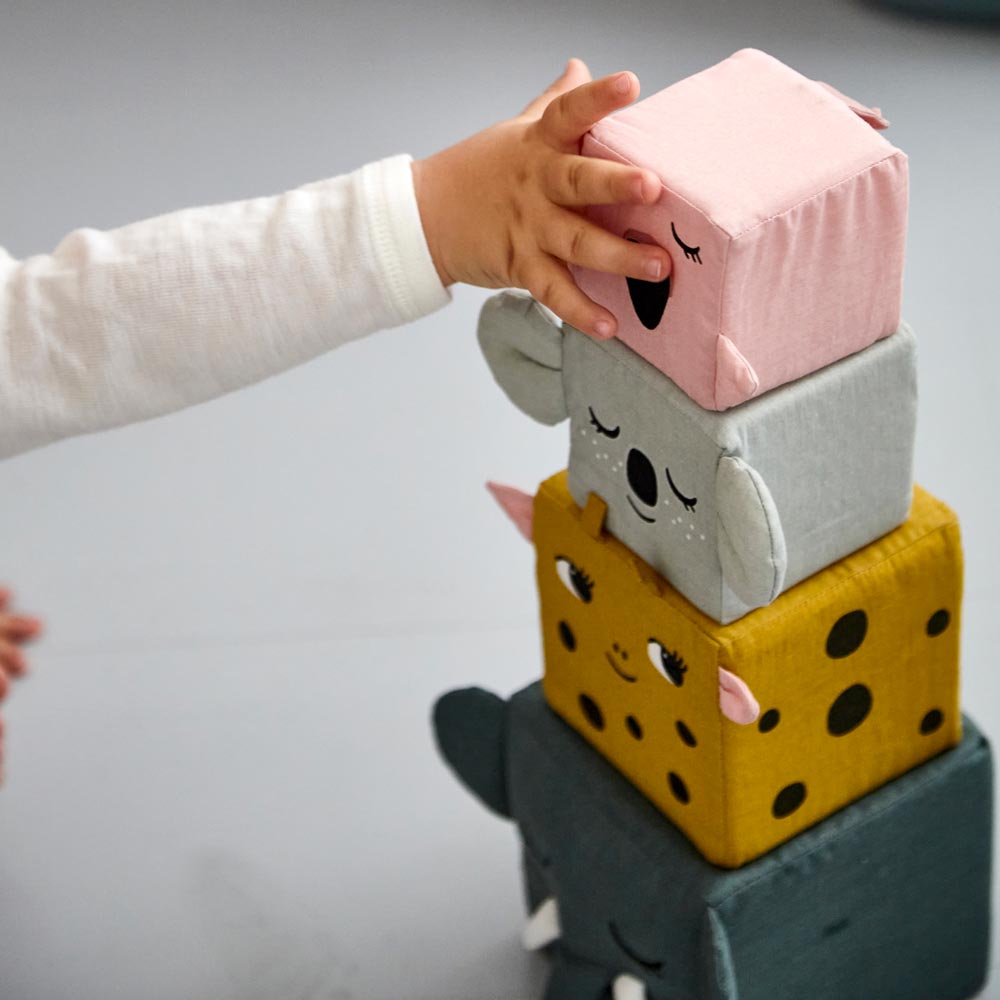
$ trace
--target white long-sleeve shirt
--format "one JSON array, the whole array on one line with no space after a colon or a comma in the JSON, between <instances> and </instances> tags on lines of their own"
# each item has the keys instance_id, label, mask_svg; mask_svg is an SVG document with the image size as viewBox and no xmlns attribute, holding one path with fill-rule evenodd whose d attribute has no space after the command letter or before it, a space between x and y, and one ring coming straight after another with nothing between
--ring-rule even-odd
<instances>
[{"instance_id":1,"label":"white long-sleeve shirt","mask_svg":"<svg viewBox=\"0 0 1000 1000\"><path fill-rule=\"evenodd\" d=\"M175 410L260 380L373 331L409 322L441 307L451 299L435 271L420 222L408 156L398 156L278 196L179 211L106 232L83 228L69 234L51 254L16 260L0 247L0 458L71 435L112 427Z\"/></svg>"}]
</instances>

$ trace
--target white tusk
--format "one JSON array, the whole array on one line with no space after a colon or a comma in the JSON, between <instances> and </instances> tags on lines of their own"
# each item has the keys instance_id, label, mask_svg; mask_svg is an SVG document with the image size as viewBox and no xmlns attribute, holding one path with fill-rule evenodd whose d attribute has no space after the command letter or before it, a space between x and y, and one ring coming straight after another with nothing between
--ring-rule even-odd
<instances>
[{"instance_id":1,"label":"white tusk","mask_svg":"<svg viewBox=\"0 0 1000 1000\"><path fill-rule=\"evenodd\" d=\"M640 980L628 974L621 974L614 980L612 991L613 1000L646 1000L646 991L645 984Z\"/></svg>"},{"instance_id":2,"label":"white tusk","mask_svg":"<svg viewBox=\"0 0 1000 1000\"><path fill-rule=\"evenodd\" d=\"M557 900L553 897L549 897L538 907L525 926L522 936L522 943L525 949L532 951L540 950L561 937L561 930Z\"/></svg>"}]
</instances>

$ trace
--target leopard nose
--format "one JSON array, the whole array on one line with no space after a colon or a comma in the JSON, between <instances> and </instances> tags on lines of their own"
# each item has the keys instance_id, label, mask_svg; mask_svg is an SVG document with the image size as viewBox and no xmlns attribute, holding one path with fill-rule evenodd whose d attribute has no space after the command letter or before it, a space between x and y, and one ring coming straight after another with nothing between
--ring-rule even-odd
<instances>
[{"instance_id":1,"label":"leopard nose","mask_svg":"<svg viewBox=\"0 0 1000 1000\"><path fill-rule=\"evenodd\" d=\"M651 507L656 505L657 497L657 489L656 474L652 464L646 455L637 448L632 448L627 455L626 469L627 479L630 487L640 501Z\"/></svg>"}]
</instances>

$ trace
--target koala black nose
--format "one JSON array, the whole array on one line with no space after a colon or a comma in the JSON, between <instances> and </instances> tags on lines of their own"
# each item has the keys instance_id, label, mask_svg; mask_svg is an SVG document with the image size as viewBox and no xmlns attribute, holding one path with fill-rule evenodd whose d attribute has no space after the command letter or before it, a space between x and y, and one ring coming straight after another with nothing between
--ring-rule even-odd
<instances>
[{"instance_id":1,"label":"koala black nose","mask_svg":"<svg viewBox=\"0 0 1000 1000\"><path fill-rule=\"evenodd\" d=\"M641 501L648 506L655 506L657 499L657 491L656 474L653 466L649 459L639 449L633 448L628 452L626 468L628 482L632 490Z\"/></svg>"}]
</instances>

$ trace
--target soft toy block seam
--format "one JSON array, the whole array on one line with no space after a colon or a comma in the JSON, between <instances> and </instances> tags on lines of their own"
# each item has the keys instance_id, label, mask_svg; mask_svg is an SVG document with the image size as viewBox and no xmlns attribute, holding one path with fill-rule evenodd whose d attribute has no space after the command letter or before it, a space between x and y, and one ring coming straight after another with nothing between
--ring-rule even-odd
<instances>
[{"instance_id":1,"label":"soft toy block seam","mask_svg":"<svg viewBox=\"0 0 1000 1000\"><path fill-rule=\"evenodd\" d=\"M620 780L625 782L655 811L658 818L678 830L680 834L690 841L689 837L631 782L616 765L592 746L546 702L544 706L547 711L553 714L561 725L565 726L574 739L581 743L588 754L592 754L605 765L613 770ZM598 804L599 810L606 818L617 834L639 852L645 855L646 844L644 840L634 835L631 830L618 821L614 812L605 805L601 798L590 794L589 787L583 786L573 794L585 795L588 800ZM521 732L518 737L532 748L535 756L542 756L559 771L564 765L533 732ZM520 826L521 818L515 815L514 821Z\"/></svg>"},{"instance_id":2,"label":"soft toy block seam","mask_svg":"<svg viewBox=\"0 0 1000 1000\"><path fill-rule=\"evenodd\" d=\"M719 367L720 363L718 337L728 336L723 329L724 308L726 300L726 291L728 287L729 267L729 259L732 242L731 235L725 242L724 252L719 283L719 294L717 308L716 338L717 340L714 358L714 366L712 388L713 405L718 413L719 399ZM735 344L733 338L728 338L731 342ZM720 608L722 601L722 597L720 593Z\"/></svg>"},{"instance_id":3,"label":"soft toy block seam","mask_svg":"<svg viewBox=\"0 0 1000 1000\"><path fill-rule=\"evenodd\" d=\"M683 602L674 606L677 613L702 634L705 639L715 647L717 658L723 645L715 636L705 631L703 623L699 621L697 616L710 619L708 615L698 609L659 573L653 570L654 577L663 582ZM569 493L568 487L566 487L567 494L570 498L572 509L567 512L577 520L581 531L585 531L580 520L582 512ZM613 539L615 544L631 554L633 559L640 559L631 550L616 538L605 531L606 537ZM560 503L558 498L547 491L547 500L558 510L567 510ZM652 590L658 597L662 597L662 590L653 582L643 579L642 584ZM544 490L549 480L545 480L539 489L539 494ZM622 559L626 558L620 553L616 553L616 558ZM691 609L695 612L696 616L691 615ZM565 476L565 472L555 474Z\"/></svg>"},{"instance_id":4,"label":"soft toy block seam","mask_svg":"<svg viewBox=\"0 0 1000 1000\"><path fill-rule=\"evenodd\" d=\"M857 570L849 576L837 581L835 585L805 603L798 603L779 614L768 623L770 628L780 625L786 618L811 612L830 591L840 588L850 582L864 577L888 563L896 560L904 555L910 548L923 543L933 535L940 533L950 536L951 530L960 527L957 518L953 517L886 556L870 566ZM725 627L727 631L736 632L718 639L729 655L739 647L748 634L747 619L753 617L751 613ZM947 537L948 547L961 554L961 544L955 545L951 538ZM785 593L790 593L795 588L791 588Z\"/></svg>"},{"instance_id":5,"label":"soft toy block seam","mask_svg":"<svg viewBox=\"0 0 1000 1000\"><path fill-rule=\"evenodd\" d=\"M819 198L837 188L849 183L863 174L873 170L896 157L901 157L905 161L909 158L900 150L893 148L892 152L856 171L847 177L828 185L824 188L779 211L747 228L738 233L731 235L731 239L735 241L774 221Z\"/></svg>"},{"instance_id":6,"label":"soft toy block seam","mask_svg":"<svg viewBox=\"0 0 1000 1000\"><path fill-rule=\"evenodd\" d=\"M914 773L942 759L946 754L956 752L963 746L959 743L942 751L901 775L895 776L869 790L865 798L897 781L910 777L909 786L881 808L873 808L862 817L856 818L838 832L838 836L862 829L879 819L899 804L923 792L938 780L936 773L928 776L926 772L918 782ZM826 843L817 843L814 847L806 848L802 846L803 835L823 824L849 811L860 799L843 806L790 839L776 846L773 850L785 850L792 855L792 848L799 849L788 861L800 862L826 849ZM721 905L735 900L761 882L770 877L772 873L766 872L713 898L712 906L718 909ZM984 750L989 760L990 754L990 743L978 729L979 741L966 751L969 761L976 761ZM963 715L963 724L969 720ZM766 857L770 852L758 857Z\"/></svg>"},{"instance_id":7,"label":"soft toy block seam","mask_svg":"<svg viewBox=\"0 0 1000 1000\"><path fill-rule=\"evenodd\" d=\"M668 185L654 168L646 168L604 143L591 132L589 136L592 141L614 157L619 162L642 169L652 169L657 175L661 182L662 187L679 200L701 215L729 241L734 236L709 216L707 211L691 202Z\"/></svg>"},{"instance_id":8,"label":"soft toy block seam","mask_svg":"<svg viewBox=\"0 0 1000 1000\"><path fill-rule=\"evenodd\" d=\"M611 361L626 371L629 376L640 380L661 398L665 396L662 386L665 379L694 407L702 408L667 375L657 368L627 345L619 341L622 351L627 351L627 360L616 356L615 349L609 346L610 342L592 339L592 343L608 355ZM681 413L684 419L714 446L728 451L738 445L732 433L717 436L708 432L702 423L686 413ZM713 415L717 411L703 411Z\"/></svg>"}]
</instances>

